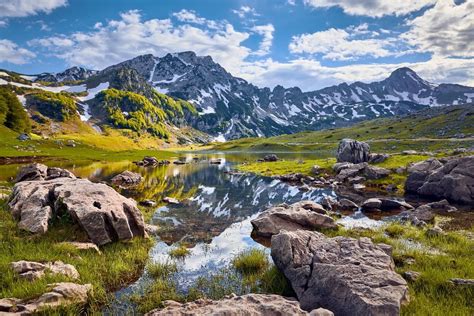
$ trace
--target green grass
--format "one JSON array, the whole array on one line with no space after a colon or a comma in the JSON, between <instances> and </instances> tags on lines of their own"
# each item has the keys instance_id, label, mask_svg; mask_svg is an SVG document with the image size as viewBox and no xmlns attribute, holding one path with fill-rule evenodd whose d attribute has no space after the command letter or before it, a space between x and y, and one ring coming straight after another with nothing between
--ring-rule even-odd
<instances>
[{"instance_id":1,"label":"green grass","mask_svg":"<svg viewBox=\"0 0 474 316\"><path fill-rule=\"evenodd\" d=\"M244 275L256 274L266 269L269 265L268 257L264 250L254 248L247 251L242 252L233 259L232 264L236 271L240 272Z\"/></svg>"},{"instance_id":2,"label":"green grass","mask_svg":"<svg viewBox=\"0 0 474 316\"><path fill-rule=\"evenodd\" d=\"M147 264L146 268L147 274L154 279L164 278L178 271L176 263L170 262L155 262Z\"/></svg>"},{"instance_id":3,"label":"green grass","mask_svg":"<svg viewBox=\"0 0 474 316\"><path fill-rule=\"evenodd\" d=\"M468 148L474 146L474 141L470 139L449 139L460 133L473 137L474 133L474 115L472 115L472 105L432 109L423 111L404 117L398 117L384 118L366 121L347 127L342 128L303 132L266 138L247 138L214 145L215 150L237 151L272 152L305 151L321 151L327 153L329 157L334 153L340 140L344 138L351 138L368 142L373 152L388 152L393 153L411 149L423 151L445 150L451 148L464 147ZM432 126L441 127L446 131L442 137L438 135L439 129Z\"/></svg>"},{"instance_id":4,"label":"green grass","mask_svg":"<svg viewBox=\"0 0 474 316\"><path fill-rule=\"evenodd\" d=\"M331 167L337 161L331 157L326 159L297 160L282 160L274 162L257 162L246 164L242 164L237 167L240 171L253 173L266 176L270 176L283 175L293 173L300 173L306 175L311 175L311 169L314 165L318 165L325 170L321 172L331 172Z\"/></svg>"},{"instance_id":5,"label":"green grass","mask_svg":"<svg viewBox=\"0 0 474 316\"><path fill-rule=\"evenodd\" d=\"M188 248L184 244L180 244L180 245L170 250L169 253L170 257L175 258L183 258L190 254L190 252Z\"/></svg>"},{"instance_id":6,"label":"green grass","mask_svg":"<svg viewBox=\"0 0 474 316\"><path fill-rule=\"evenodd\" d=\"M136 280L141 274L148 258L148 252L153 244L151 239L136 238L127 242L117 242L101 247L101 254L91 250L78 250L64 243L66 241L84 241L88 239L80 228L68 222L53 222L46 234L42 235L32 235L19 229L16 223L6 208L5 202L1 201L0 211L0 297L14 297L22 299L30 299L38 296L47 290L47 284L63 281L69 281L67 277L50 275L32 282L19 279L10 268L10 262L21 260L44 262L59 260L74 265L80 274L80 278L77 282L82 284L91 283L93 287L93 291L89 300L88 311L92 313L100 311L112 298L111 293L123 287Z\"/></svg>"}]
</instances>

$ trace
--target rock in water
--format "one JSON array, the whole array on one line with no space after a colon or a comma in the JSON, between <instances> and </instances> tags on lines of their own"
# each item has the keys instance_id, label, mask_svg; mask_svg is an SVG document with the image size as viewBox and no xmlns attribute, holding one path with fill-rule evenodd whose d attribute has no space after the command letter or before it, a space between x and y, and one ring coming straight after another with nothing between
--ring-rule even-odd
<instances>
[{"instance_id":1,"label":"rock in water","mask_svg":"<svg viewBox=\"0 0 474 316\"><path fill-rule=\"evenodd\" d=\"M111 181L114 185L126 187L129 187L137 185L142 181L142 178L140 174L136 173L127 170L115 176L111 179Z\"/></svg>"},{"instance_id":2,"label":"rock in water","mask_svg":"<svg viewBox=\"0 0 474 316\"><path fill-rule=\"evenodd\" d=\"M405 191L412 192L424 196L439 198L445 198L455 202L474 205L474 156L466 156L468 157L455 158L451 159L441 166L439 162L436 163L435 160L429 160L416 164L408 169L410 173L405 185Z\"/></svg>"},{"instance_id":3,"label":"rock in water","mask_svg":"<svg viewBox=\"0 0 474 316\"><path fill-rule=\"evenodd\" d=\"M18 182L14 187L9 205L13 216L20 222L18 227L34 233L45 233L48 228L48 221L54 216L69 214L86 232L91 240L97 245L101 245L118 240L126 240L136 236L146 236L143 217L134 200L126 198L105 184L93 183L85 179L57 178L52 180Z\"/></svg>"},{"instance_id":4,"label":"rock in water","mask_svg":"<svg viewBox=\"0 0 474 316\"><path fill-rule=\"evenodd\" d=\"M300 201L289 206L284 204L270 208L262 213L255 219L251 221L254 231L258 236L267 237L277 234L282 230L292 231L302 229L307 229L311 230L325 228L335 228L337 227L333 218L327 215L326 211L321 205L311 201Z\"/></svg>"},{"instance_id":5,"label":"rock in water","mask_svg":"<svg viewBox=\"0 0 474 316\"><path fill-rule=\"evenodd\" d=\"M65 169L53 167L47 167L46 165L37 163L33 163L22 167L18 173L15 182L30 181L45 180L49 180L57 178L71 178L73 179L77 177L69 171Z\"/></svg>"},{"instance_id":6,"label":"rock in water","mask_svg":"<svg viewBox=\"0 0 474 316\"><path fill-rule=\"evenodd\" d=\"M268 162L274 162L279 160L278 156L274 154L271 154L264 156L263 161Z\"/></svg>"},{"instance_id":7,"label":"rock in water","mask_svg":"<svg viewBox=\"0 0 474 316\"><path fill-rule=\"evenodd\" d=\"M363 162L368 162L370 157L370 147L367 143L354 140L350 139L343 139L339 144L337 151L337 162L348 162L357 164Z\"/></svg>"},{"instance_id":8,"label":"rock in water","mask_svg":"<svg viewBox=\"0 0 474 316\"><path fill-rule=\"evenodd\" d=\"M344 237L328 238L322 234L317 232L299 230L291 232L283 232L272 237L271 246L271 254L276 265L285 275L291 284L303 309L310 310L321 307L329 309L337 315L400 315L400 305L408 299L408 290L406 281L394 271L394 265L391 255L391 247L383 244L376 245L368 238L355 239Z\"/></svg>"},{"instance_id":9,"label":"rock in water","mask_svg":"<svg viewBox=\"0 0 474 316\"><path fill-rule=\"evenodd\" d=\"M278 295L268 294L246 294L248 295L238 296L232 295L221 300L200 299L196 301L183 304L175 301L164 301L165 308L154 310L145 315L149 316L170 315L178 316L181 315L241 315L264 316L271 315L290 316L297 315L295 316L311 315L299 307L299 303L295 300L286 298ZM320 309L319 313L310 314L315 316L320 315L330 316L332 313L327 310L325 314Z\"/></svg>"}]
</instances>

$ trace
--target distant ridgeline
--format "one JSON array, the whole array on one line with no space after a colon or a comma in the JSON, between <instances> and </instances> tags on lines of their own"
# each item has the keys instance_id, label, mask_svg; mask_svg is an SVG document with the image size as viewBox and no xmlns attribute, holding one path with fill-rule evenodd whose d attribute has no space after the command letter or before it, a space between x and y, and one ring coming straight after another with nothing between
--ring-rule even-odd
<instances>
[{"instance_id":1,"label":"distant ridgeline","mask_svg":"<svg viewBox=\"0 0 474 316\"><path fill-rule=\"evenodd\" d=\"M7 71L0 71L0 83L2 90L15 94L29 113L34 131L40 129L42 133L49 133L46 127L52 124L60 130L75 124L91 127L105 127L147 134L167 140L186 129L199 137L186 137L185 142L233 139L252 136L270 136L309 130L317 130L350 125L356 122L375 118L406 114L430 107L472 103L474 99L474 88L453 84L434 84L422 79L410 68L397 69L382 81L370 83L357 82L350 84L344 83L315 91L304 92L300 89L277 86L273 89L257 87L240 78L235 78L209 56L198 56L192 52L183 52L159 57L144 55L98 71L75 67L60 73L48 73L32 76L23 75ZM12 113L9 120L2 114L2 124L12 126L11 120L28 121L23 114L18 114L18 102L14 105L2 105L2 113ZM16 130L28 130L28 123L19 124ZM9 94L2 91L3 98Z\"/></svg>"}]
</instances>

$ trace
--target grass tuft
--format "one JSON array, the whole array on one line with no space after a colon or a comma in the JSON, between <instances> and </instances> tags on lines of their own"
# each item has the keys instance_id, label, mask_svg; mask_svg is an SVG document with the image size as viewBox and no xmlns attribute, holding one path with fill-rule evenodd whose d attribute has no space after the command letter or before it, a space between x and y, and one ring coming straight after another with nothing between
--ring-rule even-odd
<instances>
[{"instance_id":1,"label":"grass tuft","mask_svg":"<svg viewBox=\"0 0 474 316\"><path fill-rule=\"evenodd\" d=\"M254 248L247 251L245 251L239 254L233 259L232 264L236 270L244 275L256 274L266 269L269 265L268 257L264 250Z\"/></svg>"}]
</instances>

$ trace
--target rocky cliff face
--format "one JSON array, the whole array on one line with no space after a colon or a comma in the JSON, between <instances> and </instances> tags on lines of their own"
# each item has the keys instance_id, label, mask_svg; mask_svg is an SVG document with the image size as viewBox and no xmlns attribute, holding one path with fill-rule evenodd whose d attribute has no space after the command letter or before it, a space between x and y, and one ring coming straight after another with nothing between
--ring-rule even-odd
<instances>
[{"instance_id":1,"label":"rocky cliff face","mask_svg":"<svg viewBox=\"0 0 474 316\"><path fill-rule=\"evenodd\" d=\"M182 52L158 58L152 55L144 55L108 68L103 72L122 67L133 68L157 90L172 96L187 100L196 105L200 113L199 118L191 122L195 127L223 139L231 139L246 136L268 136L310 129L319 129L347 125L353 122L377 117L404 114L432 106L468 103L474 99L474 88L448 84L435 85L420 78L413 70L406 68L397 69L386 79L379 82L368 83L356 82L352 84L345 83L315 91L305 92L296 87L288 89L277 85L273 90L268 88L259 88L242 79L234 77L208 56L198 56L192 52Z\"/></svg>"},{"instance_id":2,"label":"rocky cliff face","mask_svg":"<svg viewBox=\"0 0 474 316\"><path fill-rule=\"evenodd\" d=\"M86 69L81 67L72 67L62 72L56 73L45 73L38 75L35 79L35 81L56 82L68 82L75 81L84 80L98 73L98 71Z\"/></svg>"}]
</instances>

